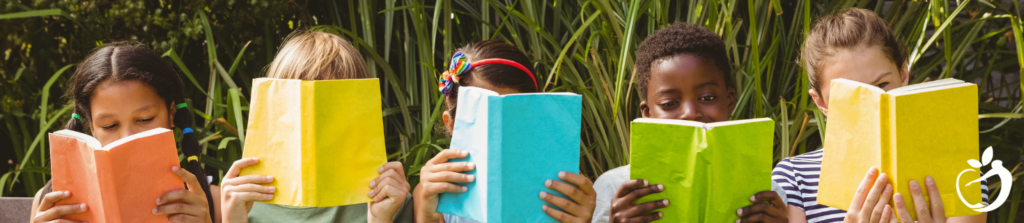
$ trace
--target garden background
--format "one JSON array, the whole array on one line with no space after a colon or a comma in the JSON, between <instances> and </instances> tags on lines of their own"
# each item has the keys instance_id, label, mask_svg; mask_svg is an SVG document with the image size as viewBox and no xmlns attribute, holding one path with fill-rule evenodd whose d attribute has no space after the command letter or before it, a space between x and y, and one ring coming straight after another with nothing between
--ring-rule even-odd
<instances>
[{"instance_id":1,"label":"garden background","mask_svg":"<svg viewBox=\"0 0 1024 223\"><path fill-rule=\"evenodd\" d=\"M605 171L628 163L628 122L639 116L633 64L635 47L652 31L678 21L702 24L724 37L737 83L739 100L732 119L770 117L776 121L774 161L819 149L826 121L808 96L806 75L796 63L801 41L814 20L824 14L850 7L871 8L886 20L911 53L911 83L950 77L971 81L979 85L981 148L994 146L996 159L1002 160L1015 176L1012 196L999 211L990 213L989 222L1012 222L1017 215L1024 184L1021 160L1024 149L1024 124L1021 99L1021 66L1023 59L1020 2L1011 0L916 1L906 0L698 0L688 1L648 0L359 0L337 1L278 0L162 0L128 1L100 0L6 0L0 4L0 48L3 52L0 68L0 196L32 196L49 178L47 133L61 129L70 116L70 104L62 96L76 64L95 47L116 40L134 40L147 44L177 66L191 100L189 106L197 115L195 126L204 151L201 160L216 183L242 151L252 77L261 77L274 56L283 38L297 28L309 28L336 33L352 41L365 57L372 75L381 79L384 121L389 159L404 162L411 185L418 182L418 170L434 154L447 147L449 136L438 127L443 106L435 81L455 49L467 43L498 38L520 47L532 60L544 91L579 93L584 98L580 172L593 179ZM989 182L993 196L1000 189L992 177Z\"/></svg>"}]
</instances>

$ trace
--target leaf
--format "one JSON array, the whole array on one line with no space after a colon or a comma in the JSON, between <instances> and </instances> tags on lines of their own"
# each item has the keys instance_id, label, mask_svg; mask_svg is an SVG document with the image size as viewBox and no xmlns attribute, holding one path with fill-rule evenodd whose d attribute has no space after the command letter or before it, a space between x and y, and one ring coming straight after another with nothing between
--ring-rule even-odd
<instances>
[{"instance_id":1,"label":"leaf","mask_svg":"<svg viewBox=\"0 0 1024 223\"><path fill-rule=\"evenodd\" d=\"M235 137L226 137L221 139L218 146L218 150L222 150L226 148L230 141L236 140L239 138Z\"/></svg>"},{"instance_id":2,"label":"leaf","mask_svg":"<svg viewBox=\"0 0 1024 223\"><path fill-rule=\"evenodd\" d=\"M983 166L979 161L974 159L971 159L967 161L969 165L975 168L981 168Z\"/></svg>"},{"instance_id":3,"label":"leaf","mask_svg":"<svg viewBox=\"0 0 1024 223\"><path fill-rule=\"evenodd\" d=\"M992 147L990 146L983 152L982 157L982 166L986 166L992 161L993 157Z\"/></svg>"}]
</instances>

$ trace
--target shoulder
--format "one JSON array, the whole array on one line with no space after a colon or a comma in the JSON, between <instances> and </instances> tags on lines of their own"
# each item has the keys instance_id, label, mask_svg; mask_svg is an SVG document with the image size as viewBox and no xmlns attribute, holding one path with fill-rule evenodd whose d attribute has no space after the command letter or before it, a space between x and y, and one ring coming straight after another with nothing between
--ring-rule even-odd
<instances>
[{"instance_id":1,"label":"shoulder","mask_svg":"<svg viewBox=\"0 0 1024 223\"><path fill-rule=\"evenodd\" d=\"M616 190L624 183L630 179L630 165L625 165L610 170L601 175L595 180L594 184L595 190L607 189Z\"/></svg>"}]
</instances>

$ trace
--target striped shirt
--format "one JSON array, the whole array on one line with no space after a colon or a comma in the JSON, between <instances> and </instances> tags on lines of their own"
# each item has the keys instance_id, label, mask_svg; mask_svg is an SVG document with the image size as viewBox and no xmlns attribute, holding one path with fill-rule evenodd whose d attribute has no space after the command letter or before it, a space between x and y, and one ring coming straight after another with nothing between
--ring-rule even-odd
<instances>
[{"instance_id":1,"label":"striped shirt","mask_svg":"<svg viewBox=\"0 0 1024 223\"><path fill-rule=\"evenodd\" d=\"M808 223L820 223L842 222L847 212L845 211L816 203L819 177L821 172L821 165L824 150L823 149L792 157L786 158L777 164L773 171L772 178L786 193L786 203L804 210ZM988 189L986 181L981 181L982 197L982 202L988 205Z\"/></svg>"}]
</instances>

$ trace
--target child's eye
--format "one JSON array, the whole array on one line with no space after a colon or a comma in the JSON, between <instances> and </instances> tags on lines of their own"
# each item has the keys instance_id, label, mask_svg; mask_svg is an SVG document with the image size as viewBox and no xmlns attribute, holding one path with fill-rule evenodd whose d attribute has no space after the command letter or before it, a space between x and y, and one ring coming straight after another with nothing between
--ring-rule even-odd
<instances>
[{"instance_id":1,"label":"child's eye","mask_svg":"<svg viewBox=\"0 0 1024 223\"><path fill-rule=\"evenodd\" d=\"M718 97L716 96L701 96L703 97L699 97L698 100L703 101L712 101L716 99Z\"/></svg>"},{"instance_id":2,"label":"child's eye","mask_svg":"<svg viewBox=\"0 0 1024 223\"><path fill-rule=\"evenodd\" d=\"M662 107L671 107L676 105L680 102L674 101L669 101L671 102L667 102L659 104Z\"/></svg>"},{"instance_id":3,"label":"child's eye","mask_svg":"<svg viewBox=\"0 0 1024 223\"><path fill-rule=\"evenodd\" d=\"M880 83L876 85L879 88L884 88L890 83L888 82L882 82L884 83Z\"/></svg>"},{"instance_id":4,"label":"child's eye","mask_svg":"<svg viewBox=\"0 0 1024 223\"><path fill-rule=\"evenodd\" d=\"M138 122L140 122L144 123L149 122L155 119L155 116L150 118L144 119L140 119L136 121Z\"/></svg>"},{"instance_id":5,"label":"child's eye","mask_svg":"<svg viewBox=\"0 0 1024 223\"><path fill-rule=\"evenodd\" d=\"M105 126L101 126L101 128L105 130L109 130L114 128L118 126L118 124L110 124L112 125Z\"/></svg>"}]
</instances>

